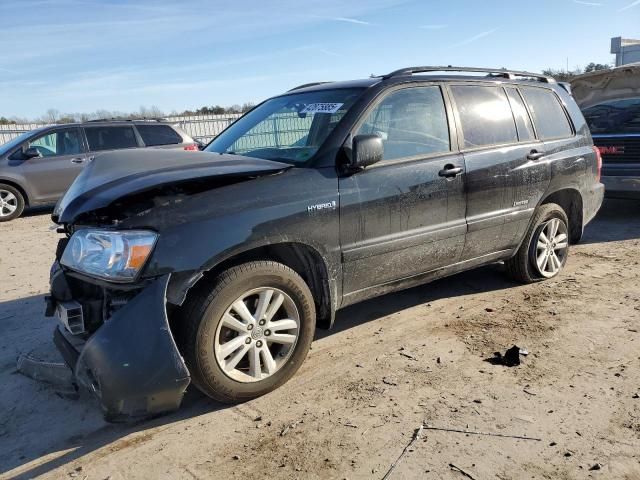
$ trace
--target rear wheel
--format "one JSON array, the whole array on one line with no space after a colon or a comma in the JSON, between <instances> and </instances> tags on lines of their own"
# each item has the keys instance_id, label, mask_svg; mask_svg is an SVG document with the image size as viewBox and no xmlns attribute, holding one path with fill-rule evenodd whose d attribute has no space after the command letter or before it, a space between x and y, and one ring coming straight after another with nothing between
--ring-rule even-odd
<instances>
[{"instance_id":1,"label":"rear wheel","mask_svg":"<svg viewBox=\"0 0 640 480\"><path fill-rule=\"evenodd\" d=\"M516 255L505 262L509 275L516 280L525 283L530 283L554 277L560 273L567 261L569 250L569 228L567 216L563 209L558 204L546 204L539 207L536 211L524 240Z\"/></svg>"},{"instance_id":2,"label":"rear wheel","mask_svg":"<svg viewBox=\"0 0 640 480\"><path fill-rule=\"evenodd\" d=\"M21 215L25 206L25 200L21 193L15 188L9 185L4 184L0 184L0 222L13 220Z\"/></svg>"},{"instance_id":3,"label":"rear wheel","mask_svg":"<svg viewBox=\"0 0 640 480\"><path fill-rule=\"evenodd\" d=\"M230 269L220 275L211 285L203 287L189 299L182 316L184 354L194 383L206 395L223 402L236 402L248 400L270 392L290 379L302 364L308 352L315 331L315 308L311 292L301 277L290 268L276 262L261 261L247 263Z\"/></svg>"}]
</instances>

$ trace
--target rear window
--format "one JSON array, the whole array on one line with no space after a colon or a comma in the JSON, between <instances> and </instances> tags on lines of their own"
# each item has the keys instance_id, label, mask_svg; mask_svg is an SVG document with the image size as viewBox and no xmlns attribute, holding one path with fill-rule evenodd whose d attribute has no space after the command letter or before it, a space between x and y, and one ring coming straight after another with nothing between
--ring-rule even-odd
<instances>
[{"instance_id":1,"label":"rear window","mask_svg":"<svg viewBox=\"0 0 640 480\"><path fill-rule=\"evenodd\" d=\"M520 90L531 112L538 136L541 140L545 140L570 137L573 134L572 129L564 110L557 97L552 91L540 88L524 87Z\"/></svg>"},{"instance_id":2,"label":"rear window","mask_svg":"<svg viewBox=\"0 0 640 480\"><path fill-rule=\"evenodd\" d=\"M640 134L640 97L627 99L613 100L583 109L583 113L591 131L594 134Z\"/></svg>"},{"instance_id":3,"label":"rear window","mask_svg":"<svg viewBox=\"0 0 640 480\"><path fill-rule=\"evenodd\" d=\"M90 150L95 151L132 148L138 146L136 136L133 127L127 126L114 126L112 127L89 127L85 128L86 135Z\"/></svg>"},{"instance_id":4,"label":"rear window","mask_svg":"<svg viewBox=\"0 0 640 480\"><path fill-rule=\"evenodd\" d=\"M138 124L136 127L142 138L146 146L156 146L177 144L182 143L182 137L173 129L167 125L142 125Z\"/></svg>"},{"instance_id":5,"label":"rear window","mask_svg":"<svg viewBox=\"0 0 640 480\"><path fill-rule=\"evenodd\" d=\"M501 87L485 86L473 86L464 85L451 87L459 114L464 138L464 148L473 148L485 146L512 143L516 143L518 139L514 118L505 92Z\"/></svg>"}]
</instances>

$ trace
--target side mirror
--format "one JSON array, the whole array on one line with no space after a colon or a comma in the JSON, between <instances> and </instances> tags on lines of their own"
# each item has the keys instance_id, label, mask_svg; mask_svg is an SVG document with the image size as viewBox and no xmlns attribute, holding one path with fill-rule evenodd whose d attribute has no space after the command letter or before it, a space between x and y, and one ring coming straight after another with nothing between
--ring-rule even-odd
<instances>
[{"instance_id":1,"label":"side mirror","mask_svg":"<svg viewBox=\"0 0 640 480\"><path fill-rule=\"evenodd\" d=\"M22 155L24 159L29 159L34 158L41 157L41 153L34 147L30 147L24 150Z\"/></svg>"},{"instance_id":2,"label":"side mirror","mask_svg":"<svg viewBox=\"0 0 640 480\"><path fill-rule=\"evenodd\" d=\"M384 149L382 138L378 135L358 135L353 138L352 149L352 158L351 167L355 169L360 169L375 164L383 159Z\"/></svg>"}]
</instances>

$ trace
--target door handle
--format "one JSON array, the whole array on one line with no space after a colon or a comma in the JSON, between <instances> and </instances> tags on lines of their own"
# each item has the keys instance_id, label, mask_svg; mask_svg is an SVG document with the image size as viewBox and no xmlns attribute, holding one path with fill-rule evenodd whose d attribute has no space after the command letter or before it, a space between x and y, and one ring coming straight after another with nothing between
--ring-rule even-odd
<instances>
[{"instance_id":1,"label":"door handle","mask_svg":"<svg viewBox=\"0 0 640 480\"><path fill-rule=\"evenodd\" d=\"M70 161L75 164L81 164L85 162L85 159L83 158L72 158Z\"/></svg>"},{"instance_id":2,"label":"door handle","mask_svg":"<svg viewBox=\"0 0 640 480\"><path fill-rule=\"evenodd\" d=\"M449 178L455 177L463 172L463 168L452 164L447 164L443 169L438 172L438 175L442 177Z\"/></svg>"},{"instance_id":3,"label":"door handle","mask_svg":"<svg viewBox=\"0 0 640 480\"><path fill-rule=\"evenodd\" d=\"M546 154L546 152L542 151L532 150L527 156L528 159L531 160L538 160L545 156Z\"/></svg>"}]
</instances>

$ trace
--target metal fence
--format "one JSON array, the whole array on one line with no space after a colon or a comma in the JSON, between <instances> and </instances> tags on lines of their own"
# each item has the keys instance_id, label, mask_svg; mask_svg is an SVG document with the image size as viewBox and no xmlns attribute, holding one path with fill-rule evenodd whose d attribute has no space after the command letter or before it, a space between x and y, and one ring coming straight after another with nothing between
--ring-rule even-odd
<instances>
[{"instance_id":1,"label":"metal fence","mask_svg":"<svg viewBox=\"0 0 640 480\"><path fill-rule=\"evenodd\" d=\"M207 143L214 138L231 123L241 116L241 114L225 114L223 115L180 116L167 117L166 120L180 127L182 130L193 138L202 142Z\"/></svg>"},{"instance_id":2,"label":"metal fence","mask_svg":"<svg viewBox=\"0 0 640 480\"><path fill-rule=\"evenodd\" d=\"M7 125L0 125L0 145L1 145L24 133L29 131L46 125L47 124L31 123L33 124Z\"/></svg>"},{"instance_id":3,"label":"metal fence","mask_svg":"<svg viewBox=\"0 0 640 480\"><path fill-rule=\"evenodd\" d=\"M192 137L202 142L207 143L216 136L231 123L241 116L241 114L226 114L224 115L181 116L166 117L166 120L180 127L186 133ZM42 127L49 125L45 123L32 123L26 124L0 125L0 146L23 133Z\"/></svg>"}]
</instances>

